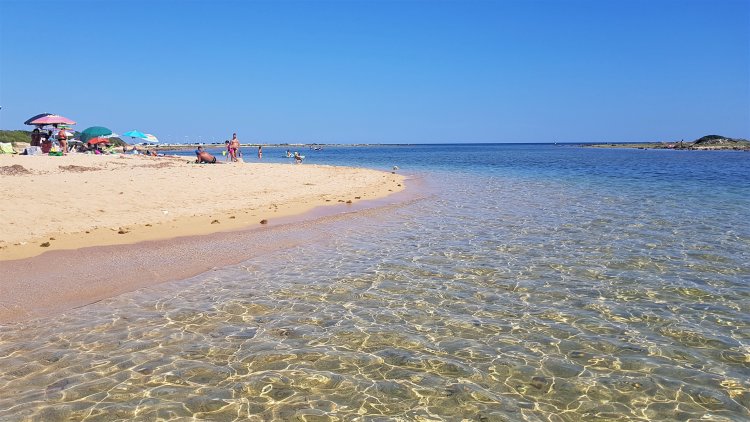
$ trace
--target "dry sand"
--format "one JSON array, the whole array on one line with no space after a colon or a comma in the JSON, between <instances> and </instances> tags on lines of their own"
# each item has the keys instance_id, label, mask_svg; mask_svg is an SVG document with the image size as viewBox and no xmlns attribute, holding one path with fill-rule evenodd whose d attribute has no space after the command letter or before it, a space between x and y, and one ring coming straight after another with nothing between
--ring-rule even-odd
<instances>
[{"instance_id":1,"label":"dry sand","mask_svg":"<svg viewBox=\"0 0 750 422\"><path fill-rule=\"evenodd\" d=\"M190 235L196 235L247 227L284 216L303 213L315 207L328 204L384 197L393 192L402 190L403 178L399 175L367 169L313 165L237 163L233 164L197 165L188 163L189 157L172 158L123 155L99 156L77 154L61 157L0 155L0 172L4 185L0 192L0 212L3 222L0 232L0 261L32 257L50 250L75 249L88 246L120 244Z\"/></svg>"},{"instance_id":2,"label":"dry sand","mask_svg":"<svg viewBox=\"0 0 750 422\"><path fill-rule=\"evenodd\" d=\"M188 164L189 158L71 155L63 157L0 155L0 175L5 185L0 192L0 215L3 221L0 231L0 324L53 314L157 283L186 278L222 265L228 265L252 257L253 253L228 253L239 250L263 253L304 241L299 239L275 242L262 236L278 222L289 221L291 216L327 214L323 210L356 210L403 189L404 179L401 175L366 169L313 165L239 163L208 165ZM288 225L276 229L292 233L296 230Z\"/></svg>"}]
</instances>

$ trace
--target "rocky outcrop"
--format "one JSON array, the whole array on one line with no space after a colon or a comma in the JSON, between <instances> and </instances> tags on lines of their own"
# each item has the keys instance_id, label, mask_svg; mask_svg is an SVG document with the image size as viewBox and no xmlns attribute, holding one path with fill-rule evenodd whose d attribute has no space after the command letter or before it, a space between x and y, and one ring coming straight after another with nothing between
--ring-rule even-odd
<instances>
[{"instance_id":1,"label":"rocky outcrop","mask_svg":"<svg viewBox=\"0 0 750 422\"><path fill-rule=\"evenodd\" d=\"M706 135L694 141L693 145L696 146L702 145L703 146L726 146L738 143L749 142L744 139L736 139L723 136L719 135Z\"/></svg>"}]
</instances>

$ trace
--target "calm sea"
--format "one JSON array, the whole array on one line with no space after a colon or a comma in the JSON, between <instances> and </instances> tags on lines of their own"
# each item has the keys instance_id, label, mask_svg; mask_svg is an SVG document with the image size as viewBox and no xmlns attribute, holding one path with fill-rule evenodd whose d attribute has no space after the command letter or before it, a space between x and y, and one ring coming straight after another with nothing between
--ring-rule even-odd
<instances>
[{"instance_id":1,"label":"calm sea","mask_svg":"<svg viewBox=\"0 0 750 422\"><path fill-rule=\"evenodd\" d=\"M415 146L326 147L321 151L301 150L307 163L359 166L388 170L397 165L416 194L413 200L339 218L326 218L294 230L314 241L185 280L127 294L52 318L0 327L0 419L5 420L268 420L479 420L486 421L673 420L750 421L750 153L585 148L550 145L421 145ZM263 162L286 162L283 148L265 148ZM245 161L257 161L255 149L245 149Z\"/></svg>"}]
</instances>

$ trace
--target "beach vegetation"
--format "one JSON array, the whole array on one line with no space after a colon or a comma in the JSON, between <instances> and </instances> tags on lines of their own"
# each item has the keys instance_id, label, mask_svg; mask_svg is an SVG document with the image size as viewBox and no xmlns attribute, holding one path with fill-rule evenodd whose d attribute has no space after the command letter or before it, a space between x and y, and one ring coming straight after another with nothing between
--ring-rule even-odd
<instances>
[{"instance_id":1,"label":"beach vegetation","mask_svg":"<svg viewBox=\"0 0 750 422\"><path fill-rule=\"evenodd\" d=\"M5 143L11 143L15 146L16 143L26 143L30 142L31 136L31 131L19 130L0 130L0 142Z\"/></svg>"}]
</instances>

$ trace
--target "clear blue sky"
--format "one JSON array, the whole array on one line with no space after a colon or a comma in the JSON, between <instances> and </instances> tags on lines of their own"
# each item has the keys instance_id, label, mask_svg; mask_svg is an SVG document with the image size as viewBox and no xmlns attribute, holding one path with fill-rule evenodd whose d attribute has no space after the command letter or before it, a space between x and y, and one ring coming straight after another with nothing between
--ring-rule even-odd
<instances>
[{"instance_id":1,"label":"clear blue sky","mask_svg":"<svg viewBox=\"0 0 750 422\"><path fill-rule=\"evenodd\" d=\"M26 118L41 112L58 113L78 121L77 129L100 124L120 133L133 129L153 133L164 141L223 141L236 131L243 142L421 143L432 142L551 142L689 140L708 134L750 138L750 0L430 1L30 1L0 0L0 129L21 129Z\"/></svg>"}]
</instances>

